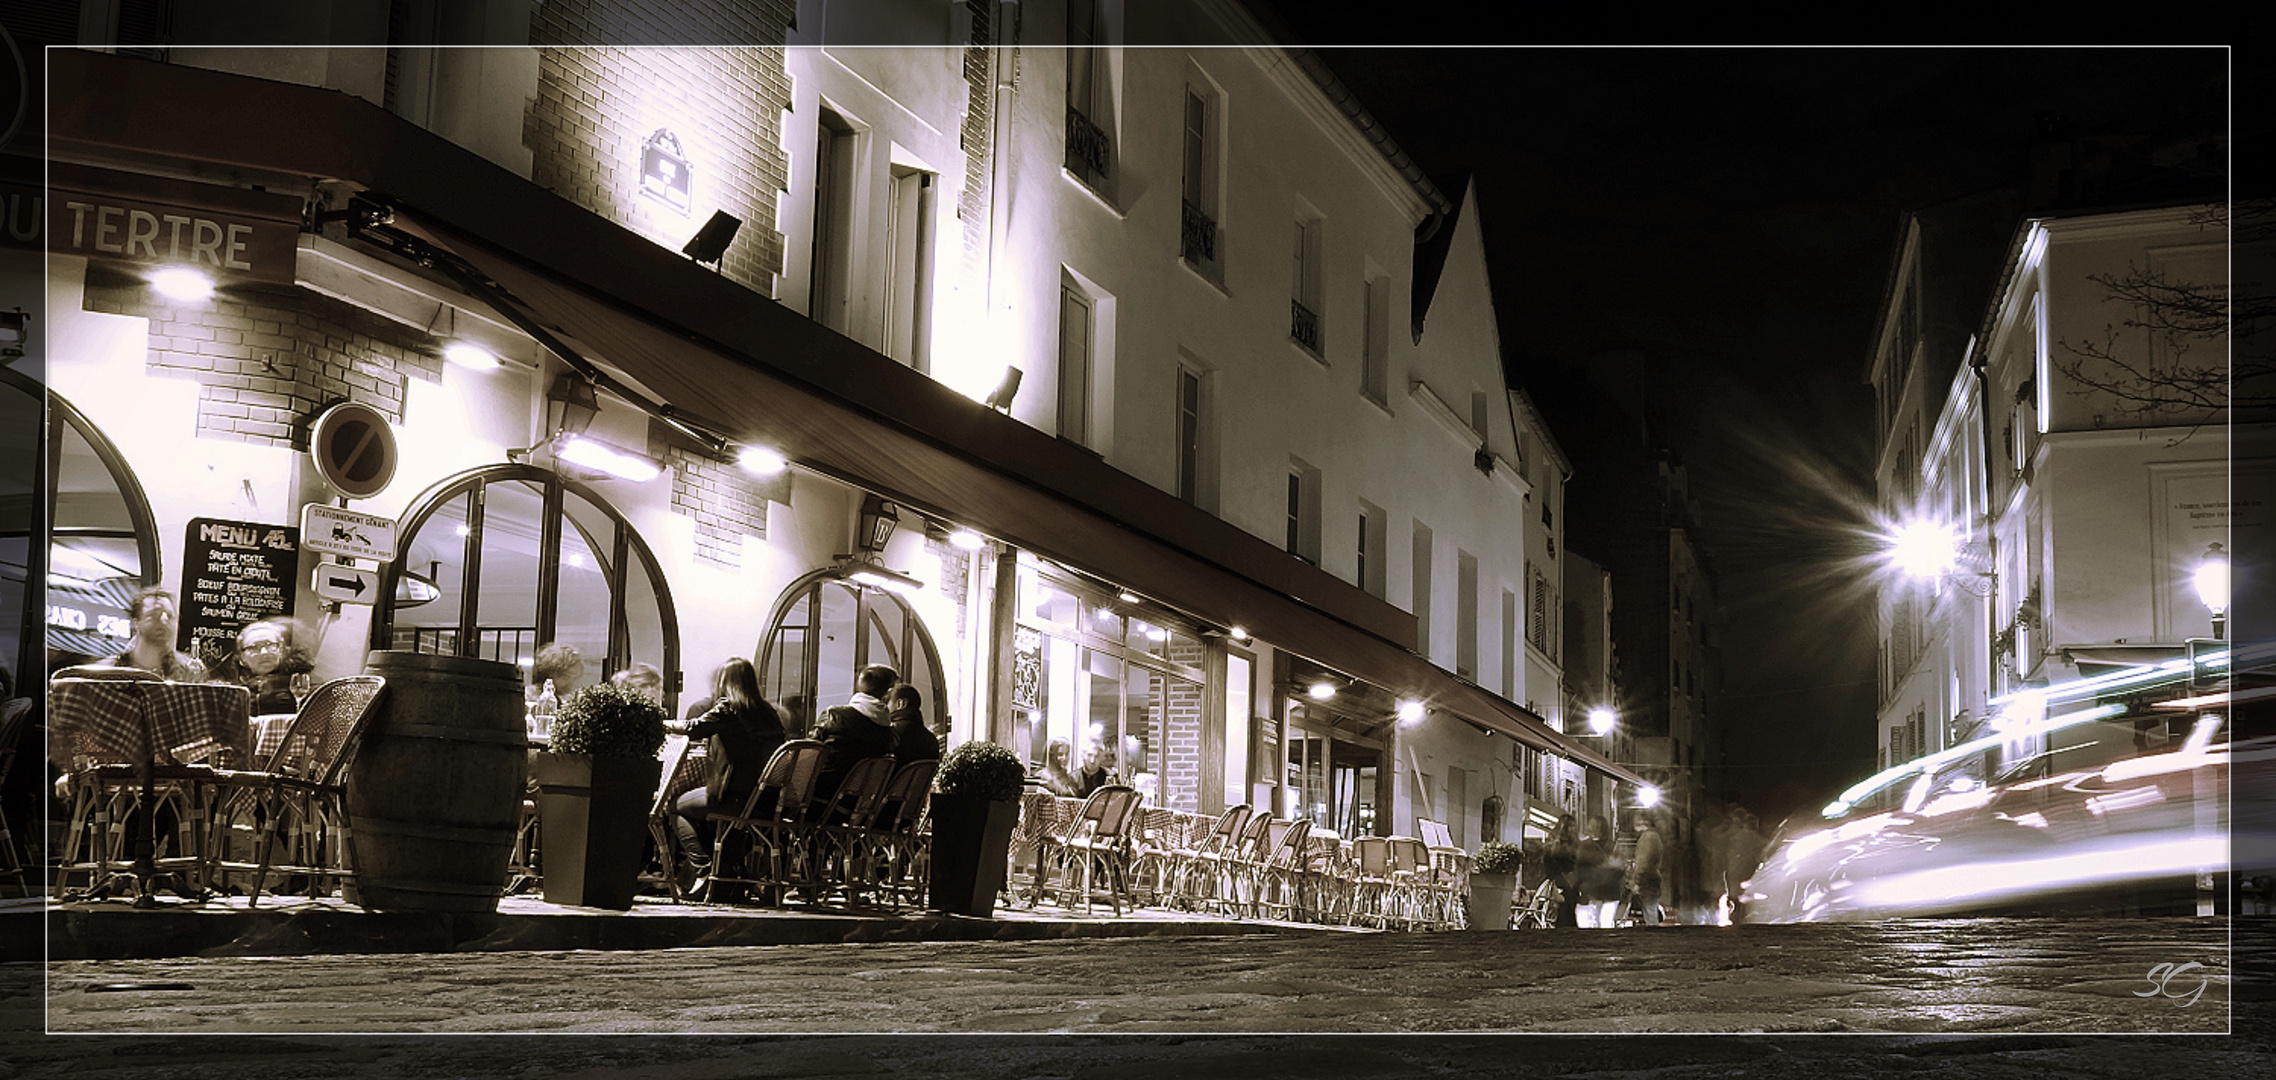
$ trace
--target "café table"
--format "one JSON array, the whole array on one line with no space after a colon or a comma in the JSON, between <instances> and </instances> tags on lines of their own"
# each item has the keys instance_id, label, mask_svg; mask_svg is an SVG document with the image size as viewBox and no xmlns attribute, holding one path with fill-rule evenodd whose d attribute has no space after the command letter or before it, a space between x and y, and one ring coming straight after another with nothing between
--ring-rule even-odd
<instances>
[{"instance_id":1,"label":"caf\u00e9 table","mask_svg":"<svg viewBox=\"0 0 2276 1080\"><path fill-rule=\"evenodd\" d=\"M204 843L202 823L194 823L190 833L197 850L165 861L185 864L190 884L184 885L181 873L160 869L157 851L158 784L189 786L193 819L202 807L195 781L213 768L243 768L251 753L250 694L243 686L215 683L179 683L131 678L64 676L50 682L49 717L55 756L74 763L74 786L89 785L74 802L73 831L86 827L85 814L105 801L104 787L131 783L136 786L135 811L140 827L131 840L131 861L121 873L97 836L90 860L90 887L79 895L89 900L107 897L126 880L133 881L135 907L156 907L155 888L162 879L178 898L203 899L196 881Z\"/></svg>"}]
</instances>

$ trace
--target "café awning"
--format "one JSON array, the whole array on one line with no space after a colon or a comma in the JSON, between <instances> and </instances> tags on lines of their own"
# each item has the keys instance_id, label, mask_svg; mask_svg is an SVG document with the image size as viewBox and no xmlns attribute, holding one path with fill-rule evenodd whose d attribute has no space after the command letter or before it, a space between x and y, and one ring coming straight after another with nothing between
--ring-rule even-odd
<instances>
[{"instance_id":1,"label":"caf\u00e9 awning","mask_svg":"<svg viewBox=\"0 0 2276 1080\"><path fill-rule=\"evenodd\" d=\"M694 424L741 442L773 447L800 465L1096 575L1205 621L1245 627L1263 641L1529 744L1633 781L1633 774L1554 731L1541 717L1442 670L1414 652L1413 616L1074 447L977 402L375 106L345 94L81 51L58 51L50 61L50 140L55 153L101 159L155 155L348 182L396 208L395 227L440 246L495 282L525 314L569 336Z\"/></svg>"}]
</instances>

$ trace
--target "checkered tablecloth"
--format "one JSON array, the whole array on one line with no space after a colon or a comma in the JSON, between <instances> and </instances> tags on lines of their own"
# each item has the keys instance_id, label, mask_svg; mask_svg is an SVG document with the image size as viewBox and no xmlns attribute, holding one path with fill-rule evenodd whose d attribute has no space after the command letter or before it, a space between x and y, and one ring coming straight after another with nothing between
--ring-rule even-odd
<instances>
[{"instance_id":1,"label":"checkered tablecloth","mask_svg":"<svg viewBox=\"0 0 2276 1080\"><path fill-rule=\"evenodd\" d=\"M203 760L244 768L249 762L251 696L244 687L230 684L63 679L50 683L49 724L58 751L97 763L133 763L176 764Z\"/></svg>"}]
</instances>

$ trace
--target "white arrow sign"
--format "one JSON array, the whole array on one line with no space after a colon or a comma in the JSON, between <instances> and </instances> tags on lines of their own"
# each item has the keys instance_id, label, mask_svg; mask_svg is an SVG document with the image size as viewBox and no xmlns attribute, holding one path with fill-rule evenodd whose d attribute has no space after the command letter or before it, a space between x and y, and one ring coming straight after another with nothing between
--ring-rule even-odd
<instances>
[{"instance_id":1,"label":"white arrow sign","mask_svg":"<svg viewBox=\"0 0 2276 1080\"><path fill-rule=\"evenodd\" d=\"M379 590L379 579L377 573L334 564L318 565L313 575L312 587L315 593L323 599L348 603L375 603Z\"/></svg>"},{"instance_id":2,"label":"white arrow sign","mask_svg":"<svg viewBox=\"0 0 2276 1080\"><path fill-rule=\"evenodd\" d=\"M395 524L392 519L317 503L304 505L301 520L301 550L369 559L381 562L393 561L396 554Z\"/></svg>"}]
</instances>

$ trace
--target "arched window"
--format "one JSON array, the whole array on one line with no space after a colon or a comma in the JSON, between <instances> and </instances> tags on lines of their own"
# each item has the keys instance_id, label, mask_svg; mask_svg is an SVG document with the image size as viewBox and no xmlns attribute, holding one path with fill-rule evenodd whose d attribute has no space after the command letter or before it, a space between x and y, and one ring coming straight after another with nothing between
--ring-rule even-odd
<instances>
[{"instance_id":1,"label":"arched window","mask_svg":"<svg viewBox=\"0 0 2276 1080\"><path fill-rule=\"evenodd\" d=\"M924 711L928 722L937 722L945 711L945 688L937 647L921 621L903 600L889 591L849 583L827 569L804 577L787 589L777 603L758 655L763 695L792 715L785 719L794 726L809 724L822 708L843 703L852 694L854 674L872 663L892 667L904 681L925 692Z\"/></svg>"},{"instance_id":2,"label":"arched window","mask_svg":"<svg viewBox=\"0 0 2276 1080\"><path fill-rule=\"evenodd\" d=\"M0 369L0 379L12 392L0 392L0 432L6 433L0 459L13 463L0 482L0 610L22 613L6 627L0 654L18 674L38 671L49 651L61 665L115 655L127 645L126 606L136 589L159 582L161 566L155 518L145 494L119 451L70 402L49 393L32 378L12 369ZM37 452L43 400L54 423L44 458ZM39 548L34 506L45 507L48 526L44 553ZM48 587L43 609L39 590L28 586L34 573L43 573Z\"/></svg>"},{"instance_id":3,"label":"arched window","mask_svg":"<svg viewBox=\"0 0 2276 1080\"><path fill-rule=\"evenodd\" d=\"M603 679L635 662L654 663L669 676L679 665L677 620L666 582L650 550L625 520L593 491L552 471L525 464L482 468L447 479L420 496L398 524L399 558L387 567L373 629L372 647L485 658L526 665L540 646L556 642L574 647L585 657L587 680ZM666 708L675 708L677 686L667 686Z\"/></svg>"}]
</instances>

